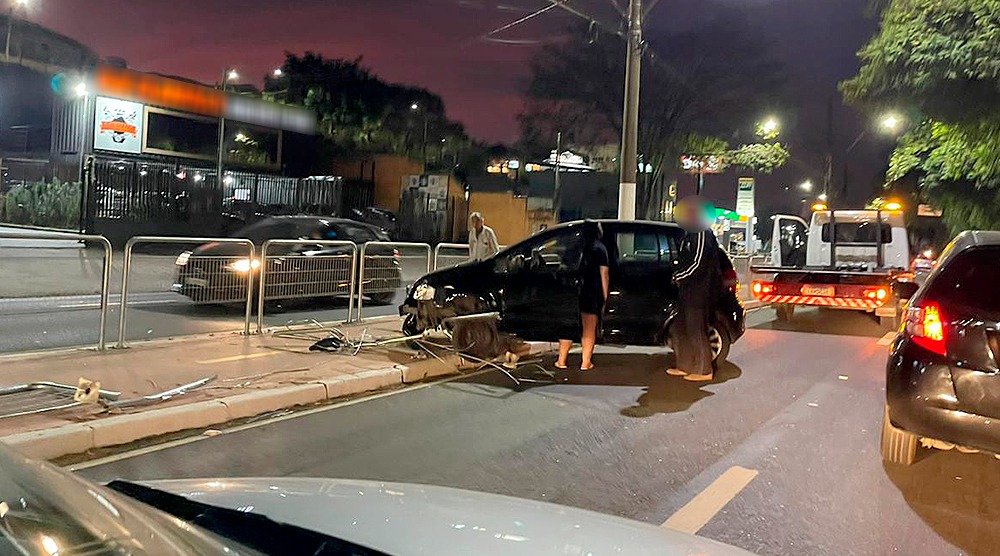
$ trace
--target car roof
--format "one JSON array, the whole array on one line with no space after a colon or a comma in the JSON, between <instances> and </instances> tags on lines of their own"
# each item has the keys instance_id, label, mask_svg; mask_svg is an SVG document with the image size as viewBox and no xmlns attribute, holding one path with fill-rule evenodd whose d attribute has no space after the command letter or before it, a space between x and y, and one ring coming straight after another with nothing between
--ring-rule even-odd
<instances>
[{"instance_id":1,"label":"car roof","mask_svg":"<svg viewBox=\"0 0 1000 556\"><path fill-rule=\"evenodd\" d=\"M649 225L667 227L678 229L681 227L674 222L657 221L647 220L632 220L610 219L590 219L586 220L578 220L565 222L553 227L549 228L550 230L581 225L588 223L610 224L615 225L630 224Z\"/></svg>"}]
</instances>

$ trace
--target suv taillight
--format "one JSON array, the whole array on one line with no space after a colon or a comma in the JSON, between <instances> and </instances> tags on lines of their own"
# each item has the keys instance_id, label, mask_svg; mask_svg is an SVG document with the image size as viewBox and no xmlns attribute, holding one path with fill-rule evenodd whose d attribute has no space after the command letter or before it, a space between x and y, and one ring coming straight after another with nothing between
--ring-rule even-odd
<instances>
[{"instance_id":1,"label":"suv taillight","mask_svg":"<svg viewBox=\"0 0 1000 556\"><path fill-rule=\"evenodd\" d=\"M905 329L915 343L934 353L941 355L947 355L944 319L939 304L931 302L926 302L919 306L912 306L908 308Z\"/></svg>"}]
</instances>

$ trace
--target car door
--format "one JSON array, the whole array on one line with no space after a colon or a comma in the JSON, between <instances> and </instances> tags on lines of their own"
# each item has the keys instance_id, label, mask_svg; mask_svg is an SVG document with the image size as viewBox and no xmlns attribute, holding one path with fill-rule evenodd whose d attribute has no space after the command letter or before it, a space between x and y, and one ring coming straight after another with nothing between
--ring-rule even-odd
<instances>
[{"instance_id":1,"label":"car door","mask_svg":"<svg viewBox=\"0 0 1000 556\"><path fill-rule=\"evenodd\" d=\"M495 268L503 285L500 297L501 315L501 329L530 341L554 341L564 337L579 337L579 303L580 269L583 245L583 224L558 229L532 238L498 255L494 260Z\"/></svg>"},{"instance_id":2,"label":"car door","mask_svg":"<svg viewBox=\"0 0 1000 556\"><path fill-rule=\"evenodd\" d=\"M788 215L776 215L773 219L771 250L772 265L782 267L805 267L806 259L807 238L809 227L806 221L799 217Z\"/></svg>"},{"instance_id":3,"label":"car door","mask_svg":"<svg viewBox=\"0 0 1000 556\"><path fill-rule=\"evenodd\" d=\"M678 230L669 227L635 224L606 225L605 243L608 248L610 264L610 293L602 323L603 342L615 344L651 345L656 343L671 306L678 296L671 279Z\"/></svg>"}]
</instances>

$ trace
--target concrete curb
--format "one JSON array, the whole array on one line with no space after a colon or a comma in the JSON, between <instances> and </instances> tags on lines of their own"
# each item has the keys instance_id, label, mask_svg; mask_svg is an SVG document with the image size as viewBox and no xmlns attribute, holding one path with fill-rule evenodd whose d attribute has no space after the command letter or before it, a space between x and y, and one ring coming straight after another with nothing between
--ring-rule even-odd
<instances>
[{"instance_id":1,"label":"concrete curb","mask_svg":"<svg viewBox=\"0 0 1000 556\"><path fill-rule=\"evenodd\" d=\"M2 437L0 441L16 448L27 456L39 459L52 459L93 449L120 445L146 438L187 430L203 428L274 411L402 385L406 366L395 365L387 368L364 371L356 374L338 376L303 384L253 392L216 399L104 418L88 423L74 423L43 430L26 432Z\"/></svg>"}]
</instances>

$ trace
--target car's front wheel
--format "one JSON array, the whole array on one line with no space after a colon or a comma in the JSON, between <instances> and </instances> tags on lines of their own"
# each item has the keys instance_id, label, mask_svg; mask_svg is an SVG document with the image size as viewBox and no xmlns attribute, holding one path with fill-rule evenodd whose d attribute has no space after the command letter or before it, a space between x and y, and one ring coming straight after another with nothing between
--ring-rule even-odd
<instances>
[{"instance_id":1,"label":"car's front wheel","mask_svg":"<svg viewBox=\"0 0 1000 556\"><path fill-rule=\"evenodd\" d=\"M395 292L379 292L377 293L367 294L374 304L385 305L391 304L394 300L396 295Z\"/></svg>"},{"instance_id":2,"label":"car's front wheel","mask_svg":"<svg viewBox=\"0 0 1000 556\"><path fill-rule=\"evenodd\" d=\"M888 408L887 404L884 411L881 438L881 454L883 461L908 466L915 461L919 444L919 438L913 434L894 427L889 419Z\"/></svg>"}]
</instances>

